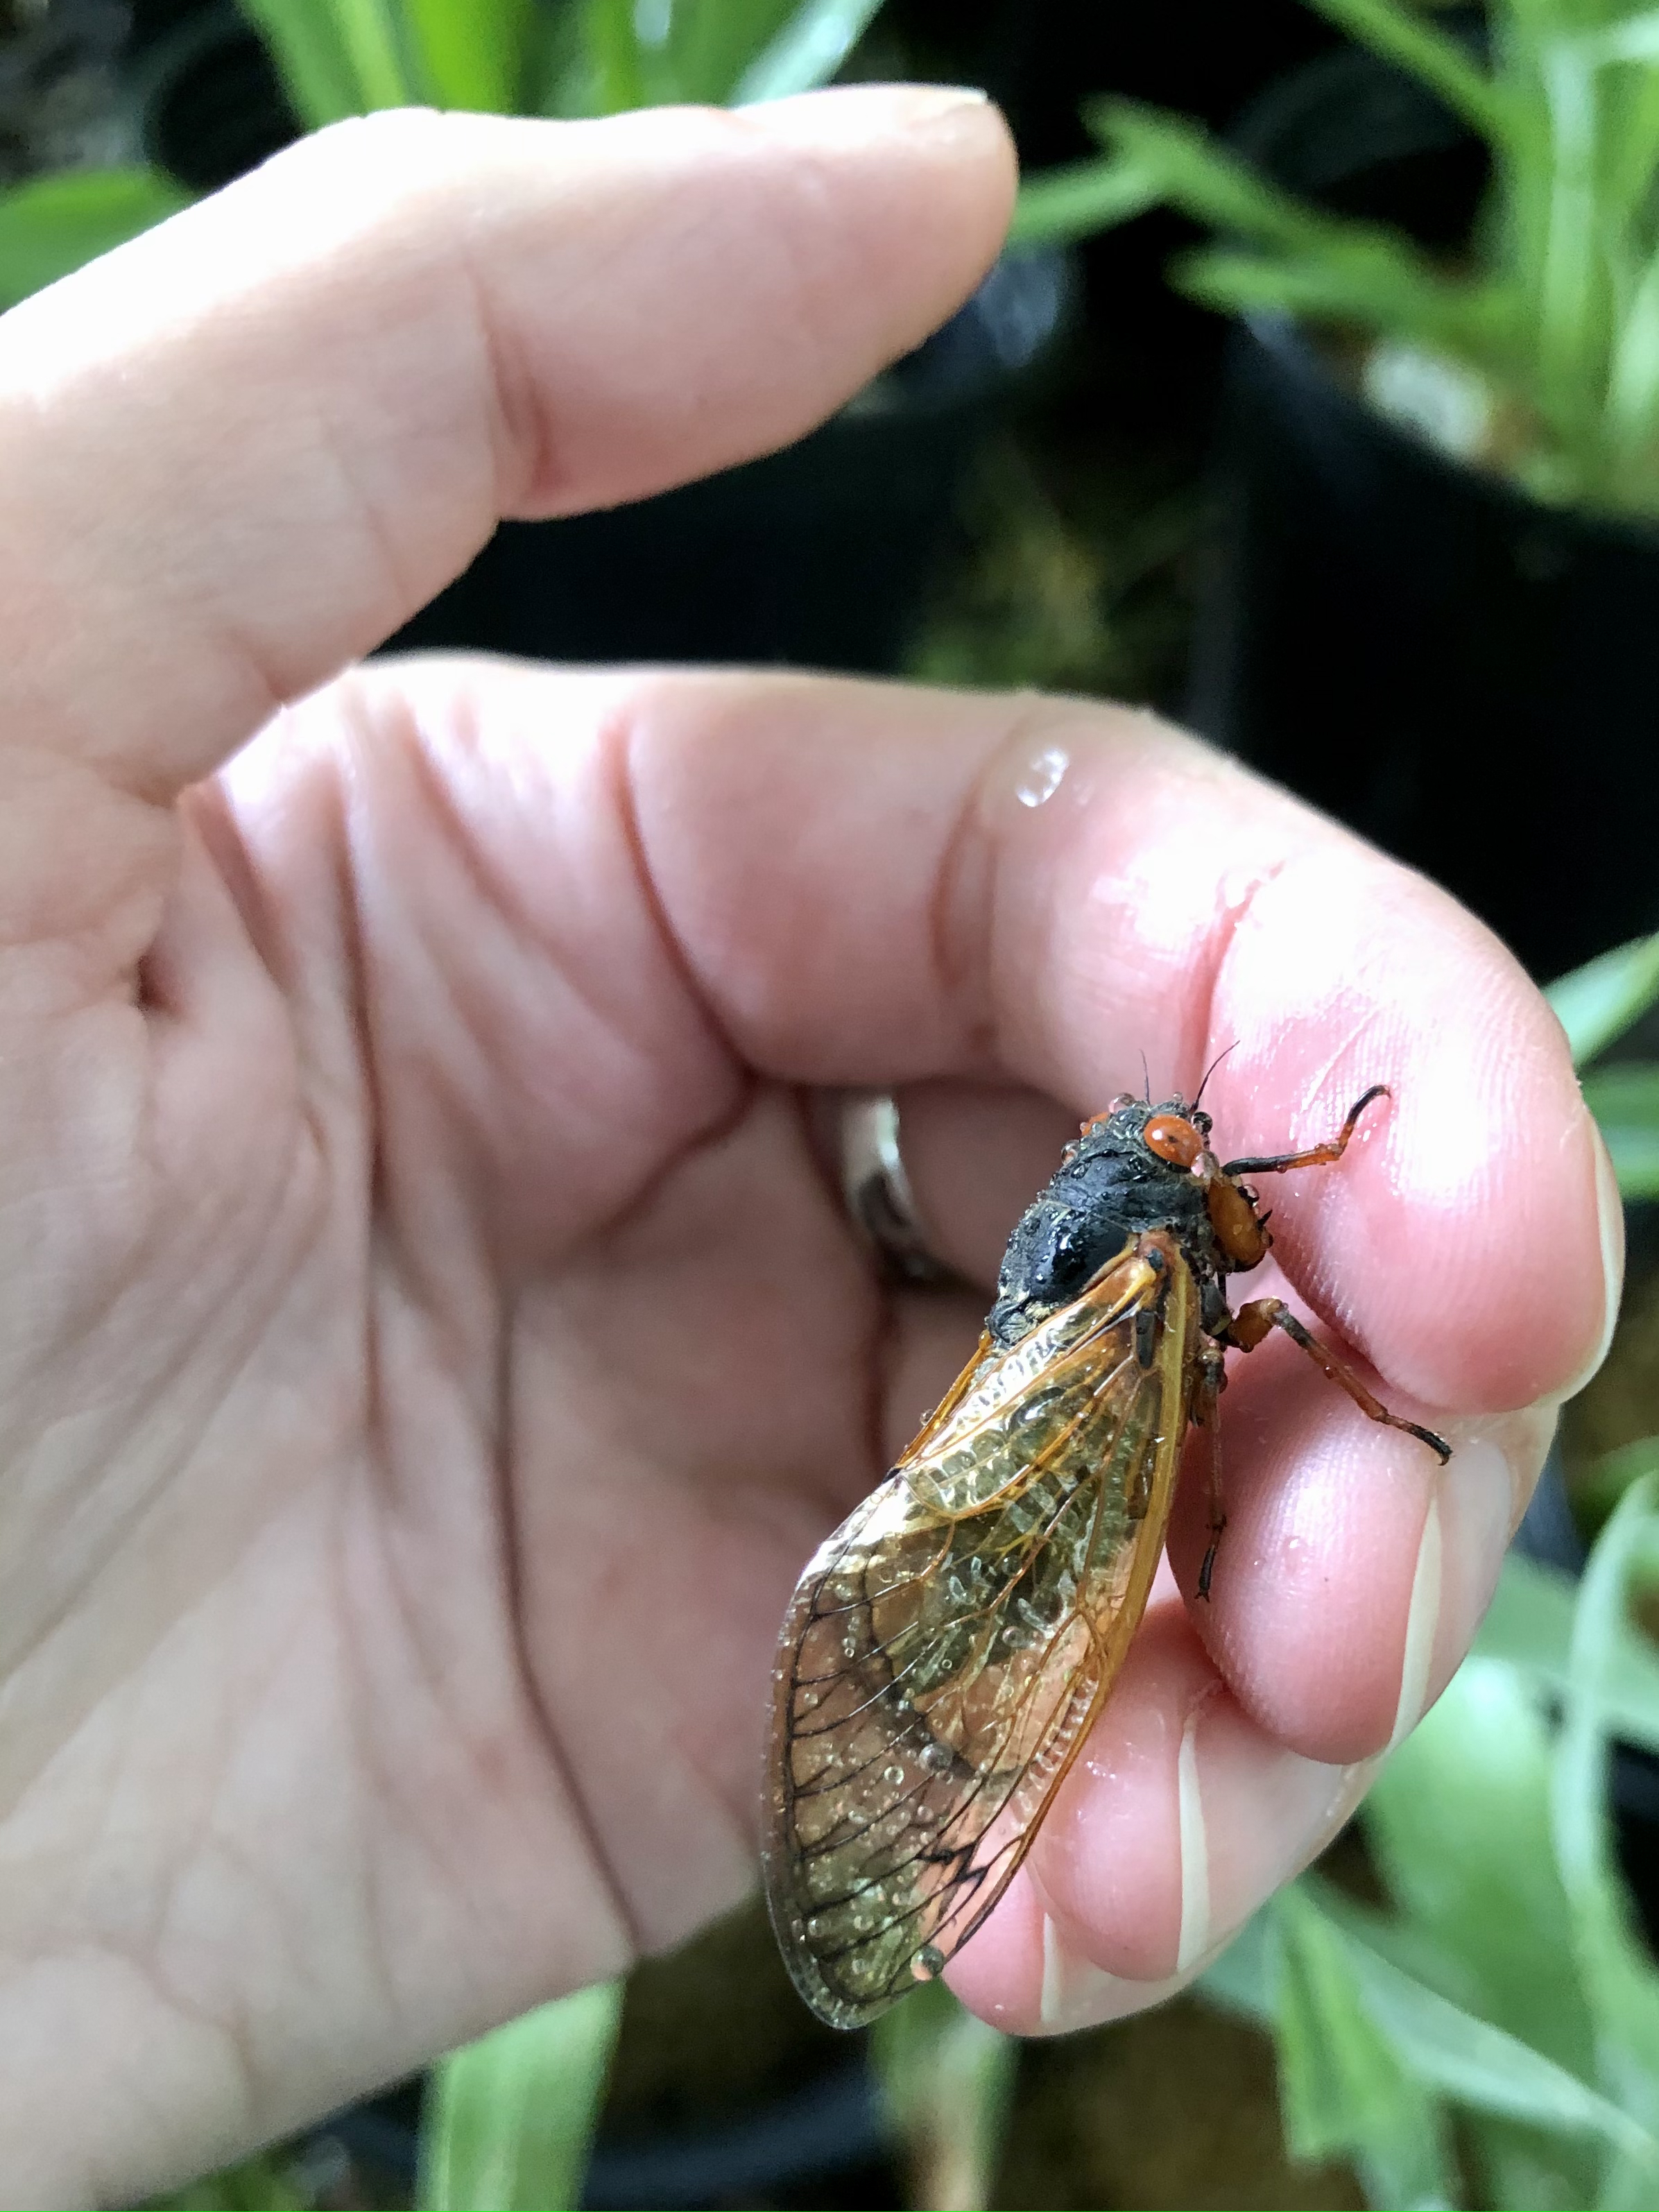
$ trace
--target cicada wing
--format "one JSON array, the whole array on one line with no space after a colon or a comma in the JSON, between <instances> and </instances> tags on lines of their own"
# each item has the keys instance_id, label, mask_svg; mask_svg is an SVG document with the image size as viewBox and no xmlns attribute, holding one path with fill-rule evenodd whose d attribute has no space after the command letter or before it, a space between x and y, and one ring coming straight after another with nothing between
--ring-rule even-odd
<instances>
[{"instance_id":1,"label":"cicada wing","mask_svg":"<svg viewBox=\"0 0 1659 2212\"><path fill-rule=\"evenodd\" d=\"M1196 1301L1192 1277L1173 1242L1154 1236L1129 1247L1085 1291L1011 1349L979 1358L890 1477L822 1547L802 1577L784 1625L777 1667L765 1870L769 1904L785 1959L804 1998L832 2025L860 2026L942 1966L986 1917L1018 1867L1115 1676L1144 1607L1163 1542L1184 1431Z\"/></svg>"}]
</instances>

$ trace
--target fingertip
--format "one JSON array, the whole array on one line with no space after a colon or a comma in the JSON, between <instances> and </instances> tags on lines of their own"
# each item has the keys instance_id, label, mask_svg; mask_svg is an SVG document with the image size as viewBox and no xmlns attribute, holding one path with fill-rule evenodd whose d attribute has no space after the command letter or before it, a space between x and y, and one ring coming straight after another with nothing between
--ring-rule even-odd
<instances>
[{"instance_id":1,"label":"fingertip","mask_svg":"<svg viewBox=\"0 0 1659 2212\"><path fill-rule=\"evenodd\" d=\"M1275 1248L1287 1273L1320 1314L1365 1352L1389 1382L1428 1405L1474 1415L1515 1409L1563 1390L1593 1354L1604 1323L1608 1279L1592 1140L1563 1036L1541 995L1500 941L1439 888L1363 848L1333 842L1308 848L1258 893L1226 952L1212 1008L1212 1036L1238 1046L1216 1079L1218 1127L1239 1130L1251 1152L1303 1145L1330 1134L1348 1105L1374 1082L1386 1082L1392 1097L1365 1117L1339 1166L1287 1175L1273 1193Z\"/></svg>"}]
</instances>

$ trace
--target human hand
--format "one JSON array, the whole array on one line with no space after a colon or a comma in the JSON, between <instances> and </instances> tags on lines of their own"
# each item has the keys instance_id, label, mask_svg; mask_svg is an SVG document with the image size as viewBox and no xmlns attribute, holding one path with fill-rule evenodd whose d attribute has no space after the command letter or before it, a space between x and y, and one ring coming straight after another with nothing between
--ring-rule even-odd
<instances>
[{"instance_id":1,"label":"human hand","mask_svg":"<svg viewBox=\"0 0 1659 2212\"><path fill-rule=\"evenodd\" d=\"M630 498L788 439L948 313L996 250L1011 185L1006 141L983 106L868 91L728 116L655 114L587 127L397 117L330 134L0 324L0 603L8 625L0 880L0 2192L15 2203L126 2198L226 2159L527 2005L675 1941L751 1884L766 1685L781 1607L817 1537L875 1480L977 1327L975 1300L882 1295L825 1184L805 1100L819 1086L904 1085L908 1164L941 1253L982 1279L1069 1121L1139 1077L1188 1086L1215 1043L1236 1043L1206 1100L1231 1152L1304 1139L1379 1077L1396 1097L1333 1174L1291 1181L1274 1221L1288 1279L1459 1447L1448 1474L1267 1346L1227 1400L1231 1524L1207 1614L1159 1592L1116 1700L1008 1901L953 1970L971 2002L1016 2027L1099 2017L1217 1942L1340 1815L1362 1761L1442 1685L1467 1641L1565 1389L1601 1342L1616 1275L1617 1216L1554 1024L1502 949L1439 893L1150 720L1073 702L950 697L793 676L567 673L459 660L376 665L327 683L459 568L496 520ZM1201 1500L1172 1539L1182 1589L1196 1571Z\"/></svg>"}]
</instances>

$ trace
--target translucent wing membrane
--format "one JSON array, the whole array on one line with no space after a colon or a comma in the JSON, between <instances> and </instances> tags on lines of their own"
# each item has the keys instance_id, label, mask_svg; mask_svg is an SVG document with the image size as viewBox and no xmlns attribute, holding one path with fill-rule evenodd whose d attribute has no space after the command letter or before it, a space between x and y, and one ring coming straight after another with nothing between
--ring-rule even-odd
<instances>
[{"instance_id":1,"label":"translucent wing membrane","mask_svg":"<svg viewBox=\"0 0 1659 2212\"><path fill-rule=\"evenodd\" d=\"M823 1547L801 1580L783 1629L776 1678L766 1879L772 1917L797 1987L819 2015L841 2027L861 2025L945 1962L987 1915L1017 1868L1116 1674L1145 1603L1163 1541L1184 1426L1196 1295L1174 1240L1153 1232L1127 1247L1081 1296L1001 1353L988 1340L891 1475Z\"/></svg>"}]
</instances>

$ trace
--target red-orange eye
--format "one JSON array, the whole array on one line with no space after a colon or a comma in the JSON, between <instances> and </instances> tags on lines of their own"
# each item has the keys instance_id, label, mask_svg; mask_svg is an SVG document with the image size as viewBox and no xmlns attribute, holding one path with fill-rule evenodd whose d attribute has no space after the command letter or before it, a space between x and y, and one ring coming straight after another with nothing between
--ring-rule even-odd
<instances>
[{"instance_id":1,"label":"red-orange eye","mask_svg":"<svg viewBox=\"0 0 1659 2212\"><path fill-rule=\"evenodd\" d=\"M1203 1141L1193 1123L1182 1116L1164 1114L1152 1116L1146 1124L1143 1134L1146 1147L1160 1158L1183 1168L1190 1168L1198 1161L1203 1150Z\"/></svg>"}]
</instances>

